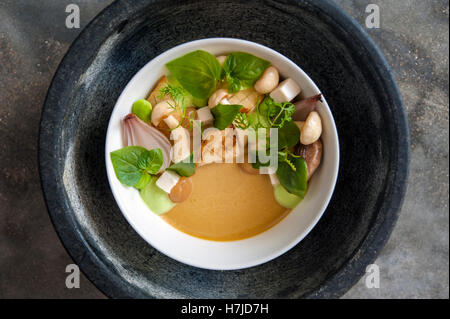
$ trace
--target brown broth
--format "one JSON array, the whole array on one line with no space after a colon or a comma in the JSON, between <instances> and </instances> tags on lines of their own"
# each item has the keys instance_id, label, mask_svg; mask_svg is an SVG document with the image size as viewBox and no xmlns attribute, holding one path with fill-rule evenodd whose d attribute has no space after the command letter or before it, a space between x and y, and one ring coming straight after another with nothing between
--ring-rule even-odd
<instances>
[{"instance_id":1,"label":"brown broth","mask_svg":"<svg viewBox=\"0 0 450 319\"><path fill-rule=\"evenodd\" d=\"M193 190L188 200L179 204L162 217L165 221L180 231L198 237L211 240L222 241L236 240L250 237L265 231L275 225L289 213L287 209L279 205L274 198L273 189L268 175L253 175L243 172L237 164L211 164L196 168L196 173L191 177L193 181Z\"/></svg>"}]
</instances>

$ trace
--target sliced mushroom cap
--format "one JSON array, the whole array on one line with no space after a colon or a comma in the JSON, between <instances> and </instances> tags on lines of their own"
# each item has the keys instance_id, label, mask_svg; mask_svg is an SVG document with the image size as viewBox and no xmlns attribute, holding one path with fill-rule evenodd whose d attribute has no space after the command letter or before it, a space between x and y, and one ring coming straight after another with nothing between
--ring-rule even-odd
<instances>
[{"instance_id":1,"label":"sliced mushroom cap","mask_svg":"<svg viewBox=\"0 0 450 319\"><path fill-rule=\"evenodd\" d=\"M229 104L242 105L243 107L241 110L242 113L248 113L254 110L256 106L257 103L262 101L264 97L264 95L259 93L255 90L252 88L250 88L245 90L241 90L235 93L230 95L227 99L229 103Z\"/></svg>"},{"instance_id":2,"label":"sliced mushroom cap","mask_svg":"<svg viewBox=\"0 0 450 319\"><path fill-rule=\"evenodd\" d=\"M152 111L151 117L151 121L154 126L157 127L163 119L167 117L173 112L174 108L174 103L168 100L165 100L156 104Z\"/></svg>"},{"instance_id":3,"label":"sliced mushroom cap","mask_svg":"<svg viewBox=\"0 0 450 319\"><path fill-rule=\"evenodd\" d=\"M295 154L301 156L306 162L308 171L308 175L307 179L309 180L319 166L321 162L322 154L322 143L320 139L311 144L307 145L300 144L296 147Z\"/></svg>"},{"instance_id":4,"label":"sliced mushroom cap","mask_svg":"<svg viewBox=\"0 0 450 319\"><path fill-rule=\"evenodd\" d=\"M219 89L213 93L210 97L208 101L208 107L211 109L221 103L221 101L228 97L229 95L228 91L225 89Z\"/></svg>"}]
</instances>

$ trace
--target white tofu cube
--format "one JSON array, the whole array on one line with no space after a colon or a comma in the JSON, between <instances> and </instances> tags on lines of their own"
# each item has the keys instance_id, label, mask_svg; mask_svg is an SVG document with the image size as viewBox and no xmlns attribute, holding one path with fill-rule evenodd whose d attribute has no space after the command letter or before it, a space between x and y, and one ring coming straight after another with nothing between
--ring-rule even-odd
<instances>
[{"instance_id":1,"label":"white tofu cube","mask_svg":"<svg viewBox=\"0 0 450 319\"><path fill-rule=\"evenodd\" d=\"M288 78L280 83L270 94L270 96L276 103L288 102L292 101L301 91L301 89L299 85L294 81L290 78Z\"/></svg>"},{"instance_id":2,"label":"white tofu cube","mask_svg":"<svg viewBox=\"0 0 450 319\"><path fill-rule=\"evenodd\" d=\"M203 125L212 125L214 120L214 118L208 106L204 107L203 107L197 110L197 119L203 123Z\"/></svg>"},{"instance_id":3,"label":"white tofu cube","mask_svg":"<svg viewBox=\"0 0 450 319\"><path fill-rule=\"evenodd\" d=\"M170 115L165 118L164 117L164 121L170 129L172 129L176 128L179 124L179 122L174 116Z\"/></svg>"},{"instance_id":4,"label":"white tofu cube","mask_svg":"<svg viewBox=\"0 0 450 319\"><path fill-rule=\"evenodd\" d=\"M177 173L170 171L166 170L158 179L155 184L165 192L169 194L174 186L179 182L180 177Z\"/></svg>"}]
</instances>

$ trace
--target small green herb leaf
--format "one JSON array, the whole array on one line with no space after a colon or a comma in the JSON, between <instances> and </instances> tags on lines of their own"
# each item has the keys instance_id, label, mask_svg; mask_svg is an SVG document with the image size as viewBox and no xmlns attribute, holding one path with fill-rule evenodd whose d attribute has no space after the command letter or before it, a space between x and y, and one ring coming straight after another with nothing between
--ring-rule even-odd
<instances>
[{"instance_id":1,"label":"small green herb leaf","mask_svg":"<svg viewBox=\"0 0 450 319\"><path fill-rule=\"evenodd\" d=\"M224 69L228 83L228 90L231 94L240 90L252 87L261 76L266 69L270 66L270 62L245 52L234 52L229 54L224 64Z\"/></svg>"},{"instance_id":2,"label":"small green herb leaf","mask_svg":"<svg viewBox=\"0 0 450 319\"><path fill-rule=\"evenodd\" d=\"M205 51L198 50L193 52L189 53L166 64L167 67L171 73L186 91L187 91L194 97L200 99L206 99L215 91L220 80L221 80L222 70L221 66L215 56Z\"/></svg>"},{"instance_id":3,"label":"small green herb leaf","mask_svg":"<svg viewBox=\"0 0 450 319\"><path fill-rule=\"evenodd\" d=\"M286 147L292 147L299 143L300 136L300 132L298 126L294 123L295 122L291 120L287 122L282 127L278 129L278 149L280 150Z\"/></svg>"},{"instance_id":4,"label":"small green herb leaf","mask_svg":"<svg viewBox=\"0 0 450 319\"><path fill-rule=\"evenodd\" d=\"M281 185L290 193L298 196L302 198L305 196L307 189L307 165L304 159L302 158L288 157L287 161L279 162L278 165L277 173L276 173ZM291 166L292 164L295 168L295 171Z\"/></svg>"},{"instance_id":5,"label":"small green herb leaf","mask_svg":"<svg viewBox=\"0 0 450 319\"><path fill-rule=\"evenodd\" d=\"M270 124L270 127L282 128L286 122L292 121L292 116L295 111L295 105L289 102L280 103L276 103L268 94L259 106L258 110L263 117L265 117L266 121Z\"/></svg>"},{"instance_id":6,"label":"small green herb leaf","mask_svg":"<svg viewBox=\"0 0 450 319\"><path fill-rule=\"evenodd\" d=\"M220 104L211 109L211 113L212 113L215 119L214 122L214 127L218 128L219 130L223 130L226 128L233 122L240 110L243 106L241 105L224 105Z\"/></svg>"},{"instance_id":7,"label":"small green herb leaf","mask_svg":"<svg viewBox=\"0 0 450 319\"><path fill-rule=\"evenodd\" d=\"M179 106L184 107L185 102L188 97L188 94L186 90L185 90L180 86L175 85L168 83L159 90L159 93L158 98L162 99L166 96L168 96L174 100Z\"/></svg>"},{"instance_id":8,"label":"small green herb leaf","mask_svg":"<svg viewBox=\"0 0 450 319\"><path fill-rule=\"evenodd\" d=\"M140 189L144 188L150 181L151 180L151 176L149 174L145 173L143 173L141 179L139 181L135 186L135 188Z\"/></svg>"},{"instance_id":9,"label":"small green herb leaf","mask_svg":"<svg viewBox=\"0 0 450 319\"><path fill-rule=\"evenodd\" d=\"M195 172L195 164L193 158L193 154L191 154L191 156L185 160L179 162L174 164L167 168L167 170L170 170L175 172L179 175L181 176L188 177L192 176Z\"/></svg>"},{"instance_id":10,"label":"small green herb leaf","mask_svg":"<svg viewBox=\"0 0 450 319\"><path fill-rule=\"evenodd\" d=\"M160 169L163 163L163 155L161 149L157 148L159 149L153 149L145 153L139 158L138 163L139 168L140 168L146 171L150 174L157 174Z\"/></svg>"}]
</instances>

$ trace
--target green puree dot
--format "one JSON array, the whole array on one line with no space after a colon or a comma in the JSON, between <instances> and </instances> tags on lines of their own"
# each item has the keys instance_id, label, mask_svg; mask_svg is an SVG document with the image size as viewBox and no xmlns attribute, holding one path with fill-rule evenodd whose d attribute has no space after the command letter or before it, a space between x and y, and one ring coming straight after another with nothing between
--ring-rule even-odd
<instances>
[{"instance_id":1,"label":"green puree dot","mask_svg":"<svg viewBox=\"0 0 450 319\"><path fill-rule=\"evenodd\" d=\"M157 186L156 187L156 182L158 178L156 176L152 176L149 183L145 187L140 190L140 195L143 200L153 213L160 215L165 213L172 209L176 204L171 201L167 193L165 192Z\"/></svg>"},{"instance_id":2,"label":"green puree dot","mask_svg":"<svg viewBox=\"0 0 450 319\"><path fill-rule=\"evenodd\" d=\"M147 123L150 122L150 118L152 109L152 107L151 103L144 99L141 99L133 103L132 109L132 113L134 114L143 121Z\"/></svg>"},{"instance_id":3,"label":"green puree dot","mask_svg":"<svg viewBox=\"0 0 450 319\"><path fill-rule=\"evenodd\" d=\"M282 206L286 208L293 208L299 204L301 202L302 198L293 194L289 193L282 185L279 184L274 187L274 195L277 202Z\"/></svg>"}]
</instances>

